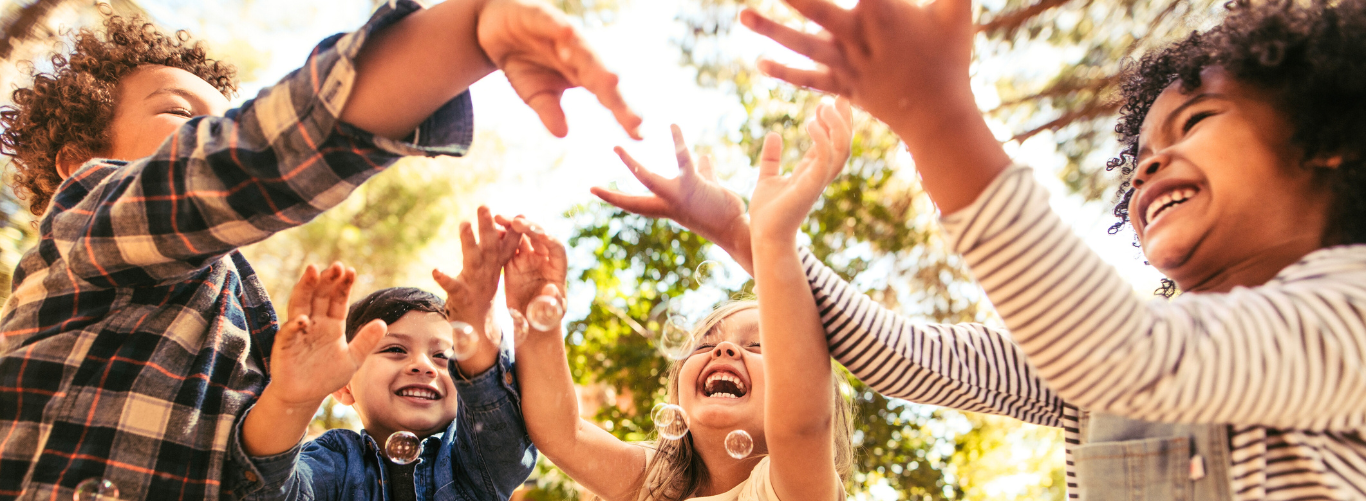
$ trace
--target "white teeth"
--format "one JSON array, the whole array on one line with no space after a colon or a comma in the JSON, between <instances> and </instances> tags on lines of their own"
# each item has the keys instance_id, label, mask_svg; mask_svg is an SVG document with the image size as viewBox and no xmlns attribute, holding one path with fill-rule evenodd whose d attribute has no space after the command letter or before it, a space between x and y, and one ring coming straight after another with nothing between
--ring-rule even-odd
<instances>
[{"instance_id":1,"label":"white teeth","mask_svg":"<svg viewBox=\"0 0 1366 501\"><path fill-rule=\"evenodd\" d=\"M719 371L709 375L704 383L704 388L710 388L718 381L728 381L735 385L740 392L746 392L745 384L737 377L727 372ZM727 393L717 393L710 395L714 397L724 395L728 398L738 398L740 397Z\"/></svg>"},{"instance_id":2,"label":"white teeth","mask_svg":"<svg viewBox=\"0 0 1366 501\"><path fill-rule=\"evenodd\" d=\"M400 396L421 398L425 399L434 400L439 398L438 394L434 391L429 389L412 387L414 388L407 388L403 389L398 392Z\"/></svg>"},{"instance_id":3,"label":"white teeth","mask_svg":"<svg viewBox=\"0 0 1366 501\"><path fill-rule=\"evenodd\" d=\"M1184 188L1171 191L1163 194L1149 203L1145 216L1147 225L1152 223L1158 215L1167 209L1190 199L1197 193L1196 189Z\"/></svg>"},{"instance_id":4,"label":"white teeth","mask_svg":"<svg viewBox=\"0 0 1366 501\"><path fill-rule=\"evenodd\" d=\"M739 398L738 396L728 393L718 393L710 395L710 397L717 398L728 398L735 399Z\"/></svg>"}]
</instances>

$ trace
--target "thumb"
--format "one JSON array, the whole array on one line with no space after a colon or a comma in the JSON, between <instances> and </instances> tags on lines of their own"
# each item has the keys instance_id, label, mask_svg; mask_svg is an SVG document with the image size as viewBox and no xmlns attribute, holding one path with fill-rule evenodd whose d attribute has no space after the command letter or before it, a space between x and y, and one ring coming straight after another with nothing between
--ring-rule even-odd
<instances>
[{"instance_id":1,"label":"thumb","mask_svg":"<svg viewBox=\"0 0 1366 501\"><path fill-rule=\"evenodd\" d=\"M360 328L356 335L348 345L348 351L352 362L358 367L384 336L387 332L387 325L382 319L375 319Z\"/></svg>"},{"instance_id":2,"label":"thumb","mask_svg":"<svg viewBox=\"0 0 1366 501\"><path fill-rule=\"evenodd\" d=\"M760 178L766 178L778 175L780 164L783 144L781 136L775 132L770 132L766 137L761 151L760 160Z\"/></svg>"}]
</instances>

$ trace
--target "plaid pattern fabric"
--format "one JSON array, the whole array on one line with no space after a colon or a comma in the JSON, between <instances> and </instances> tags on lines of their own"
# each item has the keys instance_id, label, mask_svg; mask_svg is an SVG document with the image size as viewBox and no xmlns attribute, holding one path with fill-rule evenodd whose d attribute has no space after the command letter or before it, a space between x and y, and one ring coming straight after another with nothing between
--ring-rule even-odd
<instances>
[{"instance_id":1,"label":"plaid pattern fabric","mask_svg":"<svg viewBox=\"0 0 1366 501\"><path fill-rule=\"evenodd\" d=\"M0 499L72 499L73 488L86 479L105 478L117 484L123 499L207 499L242 496L262 486L260 476L232 434L234 421L257 397L267 381L268 354L278 326L273 307L251 267L235 249L307 221L343 200L355 187L404 154L464 154L472 136L472 108L466 92L431 116L408 143L374 137L337 120L354 81L353 59L369 33L421 8L410 0L383 5L360 31L323 40L302 68L224 117L198 117L179 128L153 156L132 162L92 161L61 185L40 225L41 242L21 259L0 325Z\"/></svg>"}]
</instances>

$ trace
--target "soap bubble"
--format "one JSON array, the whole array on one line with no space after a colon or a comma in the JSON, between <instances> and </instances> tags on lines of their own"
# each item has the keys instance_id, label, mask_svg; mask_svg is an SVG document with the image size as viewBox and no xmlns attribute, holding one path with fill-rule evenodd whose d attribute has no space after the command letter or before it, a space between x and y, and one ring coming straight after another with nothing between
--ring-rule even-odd
<instances>
[{"instance_id":1,"label":"soap bubble","mask_svg":"<svg viewBox=\"0 0 1366 501\"><path fill-rule=\"evenodd\" d=\"M727 453L731 456L737 459L742 459L749 456L753 449L753 439L745 430L734 430L727 435L724 442Z\"/></svg>"},{"instance_id":2,"label":"soap bubble","mask_svg":"<svg viewBox=\"0 0 1366 501\"><path fill-rule=\"evenodd\" d=\"M449 323L453 330L453 343L451 351L451 357L458 361L463 361L474 355L478 349L479 341L479 336L473 327L467 323L459 321L450 321Z\"/></svg>"},{"instance_id":3,"label":"soap bubble","mask_svg":"<svg viewBox=\"0 0 1366 501\"><path fill-rule=\"evenodd\" d=\"M73 497L73 501L113 501L119 499L120 492L117 486L112 481L101 478L89 478L77 484Z\"/></svg>"},{"instance_id":4,"label":"soap bubble","mask_svg":"<svg viewBox=\"0 0 1366 501\"><path fill-rule=\"evenodd\" d=\"M385 446L386 454L391 461L397 464L406 465L414 462L420 457L423 451L423 445L420 439L413 433L406 431L399 431L391 434L386 441Z\"/></svg>"},{"instance_id":5,"label":"soap bubble","mask_svg":"<svg viewBox=\"0 0 1366 501\"><path fill-rule=\"evenodd\" d=\"M679 439L688 433L688 417L686 413L680 406L671 404L665 404L654 415L654 421L656 429L660 436L666 439L675 440Z\"/></svg>"},{"instance_id":6,"label":"soap bubble","mask_svg":"<svg viewBox=\"0 0 1366 501\"><path fill-rule=\"evenodd\" d=\"M539 331L550 331L559 325L564 313L564 311L556 297L543 295L535 297L527 306L526 318L532 327Z\"/></svg>"},{"instance_id":7,"label":"soap bubble","mask_svg":"<svg viewBox=\"0 0 1366 501\"><path fill-rule=\"evenodd\" d=\"M699 286L722 288L721 283L727 279L727 273L728 269L720 262L713 260L706 260L699 264L694 271L691 278L693 282Z\"/></svg>"},{"instance_id":8,"label":"soap bubble","mask_svg":"<svg viewBox=\"0 0 1366 501\"><path fill-rule=\"evenodd\" d=\"M514 340L516 344L520 344L525 340L530 328L529 320L519 311L514 309L510 309L509 314L512 319L514 335Z\"/></svg>"},{"instance_id":9,"label":"soap bubble","mask_svg":"<svg viewBox=\"0 0 1366 501\"><path fill-rule=\"evenodd\" d=\"M681 360L689 357L692 351L691 329L687 324L686 319L679 315L670 315L664 323L657 341L657 349L665 356L674 360Z\"/></svg>"},{"instance_id":10,"label":"soap bubble","mask_svg":"<svg viewBox=\"0 0 1366 501\"><path fill-rule=\"evenodd\" d=\"M650 416L652 422L655 422L660 411L668 405L670 405L665 403L662 402L654 404L652 408Z\"/></svg>"}]
</instances>

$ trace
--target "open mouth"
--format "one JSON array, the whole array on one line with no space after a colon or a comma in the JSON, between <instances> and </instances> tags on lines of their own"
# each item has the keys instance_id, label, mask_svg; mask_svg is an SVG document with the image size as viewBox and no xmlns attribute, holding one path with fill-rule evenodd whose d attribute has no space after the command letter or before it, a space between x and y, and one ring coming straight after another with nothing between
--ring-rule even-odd
<instances>
[{"instance_id":1,"label":"open mouth","mask_svg":"<svg viewBox=\"0 0 1366 501\"><path fill-rule=\"evenodd\" d=\"M1199 193L1199 189L1192 187L1185 187L1171 190L1157 197L1147 205L1145 216L1145 224L1150 225L1154 223L1157 218L1171 209L1179 205L1188 201Z\"/></svg>"},{"instance_id":2,"label":"open mouth","mask_svg":"<svg viewBox=\"0 0 1366 501\"><path fill-rule=\"evenodd\" d=\"M415 398L425 400L439 400L441 397L438 392L428 387L420 386L408 386L393 392L399 396Z\"/></svg>"},{"instance_id":3,"label":"open mouth","mask_svg":"<svg viewBox=\"0 0 1366 501\"><path fill-rule=\"evenodd\" d=\"M703 392L705 396L713 398L724 398L737 399L746 395L748 390L744 381L737 375L729 370L719 369L709 374L704 381L703 386Z\"/></svg>"}]
</instances>

